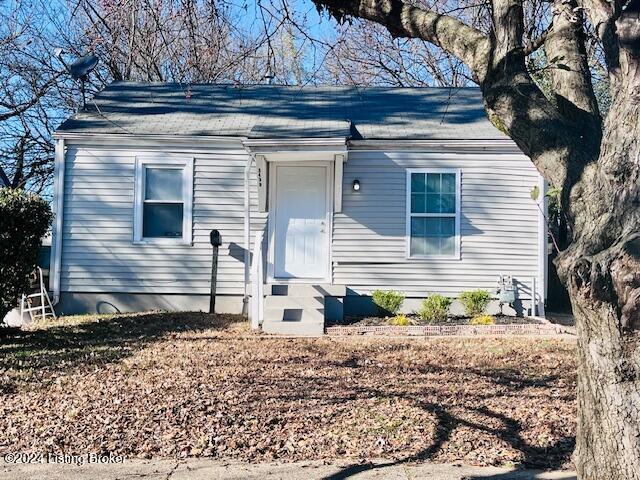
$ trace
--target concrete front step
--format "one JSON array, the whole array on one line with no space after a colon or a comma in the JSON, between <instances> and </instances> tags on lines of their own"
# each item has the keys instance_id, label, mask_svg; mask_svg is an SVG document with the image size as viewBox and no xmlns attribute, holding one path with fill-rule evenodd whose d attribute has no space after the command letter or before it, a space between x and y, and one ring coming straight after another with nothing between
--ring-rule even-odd
<instances>
[{"instance_id":1,"label":"concrete front step","mask_svg":"<svg viewBox=\"0 0 640 480\"><path fill-rule=\"evenodd\" d=\"M280 296L303 297L318 297L322 296L343 297L346 295L346 285L316 284L301 284L291 283L289 284L275 283L273 284L265 284L264 289L265 295Z\"/></svg>"},{"instance_id":2,"label":"concrete front step","mask_svg":"<svg viewBox=\"0 0 640 480\"><path fill-rule=\"evenodd\" d=\"M274 308L264 308L264 322L286 322L290 323L295 322L320 322L324 323L324 309L306 308L289 308L278 307Z\"/></svg>"},{"instance_id":3,"label":"concrete front step","mask_svg":"<svg viewBox=\"0 0 640 480\"><path fill-rule=\"evenodd\" d=\"M325 297L343 297L346 293L346 287L342 285L335 285L323 284L319 285L305 284L276 284L266 284L264 288L265 295L264 318L262 329L265 333L295 335L317 336L324 334L325 310Z\"/></svg>"},{"instance_id":4,"label":"concrete front step","mask_svg":"<svg viewBox=\"0 0 640 480\"><path fill-rule=\"evenodd\" d=\"M325 300L323 296L316 296L312 297L306 296L275 296L271 295L265 297L265 309L274 308L286 308L293 309L297 308L308 309L323 309Z\"/></svg>"},{"instance_id":5,"label":"concrete front step","mask_svg":"<svg viewBox=\"0 0 640 480\"><path fill-rule=\"evenodd\" d=\"M268 321L266 317L262 325L262 331L269 334L295 335L306 336L319 336L324 334L324 320L320 321Z\"/></svg>"}]
</instances>

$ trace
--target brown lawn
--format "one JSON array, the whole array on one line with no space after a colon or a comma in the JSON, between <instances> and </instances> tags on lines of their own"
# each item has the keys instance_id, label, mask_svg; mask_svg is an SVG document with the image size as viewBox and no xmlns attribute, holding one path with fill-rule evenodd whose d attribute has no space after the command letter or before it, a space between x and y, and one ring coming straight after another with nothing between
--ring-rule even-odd
<instances>
[{"instance_id":1,"label":"brown lawn","mask_svg":"<svg viewBox=\"0 0 640 480\"><path fill-rule=\"evenodd\" d=\"M0 455L10 452L114 453L132 457L209 456L250 461L352 458L428 459L440 462L459 461L472 464L521 464L540 467L562 467L568 460L574 444L575 384L574 342L561 339L529 338L426 339L354 338L285 339L252 334L244 323L232 323L238 319L197 313L153 314L107 317L69 317L45 328L3 334L0 340Z\"/></svg>"}]
</instances>

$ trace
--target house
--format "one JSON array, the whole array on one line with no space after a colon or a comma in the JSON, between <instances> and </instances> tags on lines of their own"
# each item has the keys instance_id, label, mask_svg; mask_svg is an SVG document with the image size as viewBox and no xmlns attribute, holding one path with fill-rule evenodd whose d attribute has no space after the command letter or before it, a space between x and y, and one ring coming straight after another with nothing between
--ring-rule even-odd
<instances>
[{"instance_id":1,"label":"house","mask_svg":"<svg viewBox=\"0 0 640 480\"><path fill-rule=\"evenodd\" d=\"M291 87L266 85L250 86L113 82L83 110L62 124L56 133L55 222L51 289L62 313L151 310L208 310L211 281L210 231L217 228L223 237L218 260L216 307L218 312L248 312L248 299L253 298L255 324L262 321L265 332L321 333L325 319L335 320L372 309L370 294L374 289L396 289L408 295L403 308L412 311L426 295L436 292L453 297L463 291L478 288L496 290L498 275L511 275L518 295L509 313L543 312L546 279L547 235L542 203L532 200L531 191L537 186L544 191L544 181L526 156L486 118L478 88Z\"/></svg>"}]
</instances>

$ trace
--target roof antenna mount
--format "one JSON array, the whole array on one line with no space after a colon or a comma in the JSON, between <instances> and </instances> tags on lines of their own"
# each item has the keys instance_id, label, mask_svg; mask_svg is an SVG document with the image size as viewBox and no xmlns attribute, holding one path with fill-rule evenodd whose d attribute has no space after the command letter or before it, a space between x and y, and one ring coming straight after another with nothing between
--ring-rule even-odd
<instances>
[{"instance_id":1,"label":"roof antenna mount","mask_svg":"<svg viewBox=\"0 0 640 480\"><path fill-rule=\"evenodd\" d=\"M272 72L270 67L269 67L266 74L265 74L263 78L266 80L268 85L272 85L273 84L273 80L275 77Z\"/></svg>"},{"instance_id":2,"label":"roof antenna mount","mask_svg":"<svg viewBox=\"0 0 640 480\"><path fill-rule=\"evenodd\" d=\"M88 76L97 65L99 59L96 55L92 54L79 57L70 64L69 64L63 60L62 56L65 52L61 48L56 48L55 53L56 57L61 61L73 79L77 81L79 80L81 85L82 101L82 108L84 109L86 105L85 84L88 79Z\"/></svg>"},{"instance_id":3,"label":"roof antenna mount","mask_svg":"<svg viewBox=\"0 0 640 480\"><path fill-rule=\"evenodd\" d=\"M272 85L275 77L272 67L271 50L269 49L267 53L267 71L263 77L264 80L266 80L268 85Z\"/></svg>"}]
</instances>

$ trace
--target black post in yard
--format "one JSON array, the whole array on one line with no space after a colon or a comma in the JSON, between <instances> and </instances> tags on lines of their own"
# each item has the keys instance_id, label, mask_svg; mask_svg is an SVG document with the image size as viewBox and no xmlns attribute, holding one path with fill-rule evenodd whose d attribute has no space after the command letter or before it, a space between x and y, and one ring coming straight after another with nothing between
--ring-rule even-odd
<instances>
[{"instance_id":1,"label":"black post in yard","mask_svg":"<svg viewBox=\"0 0 640 480\"><path fill-rule=\"evenodd\" d=\"M220 232L217 230L212 230L210 233L210 241L213 248L212 255L211 283L209 313L215 313L215 304L217 281L218 253L219 246L222 244Z\"/></svg>"}]
</instances>

